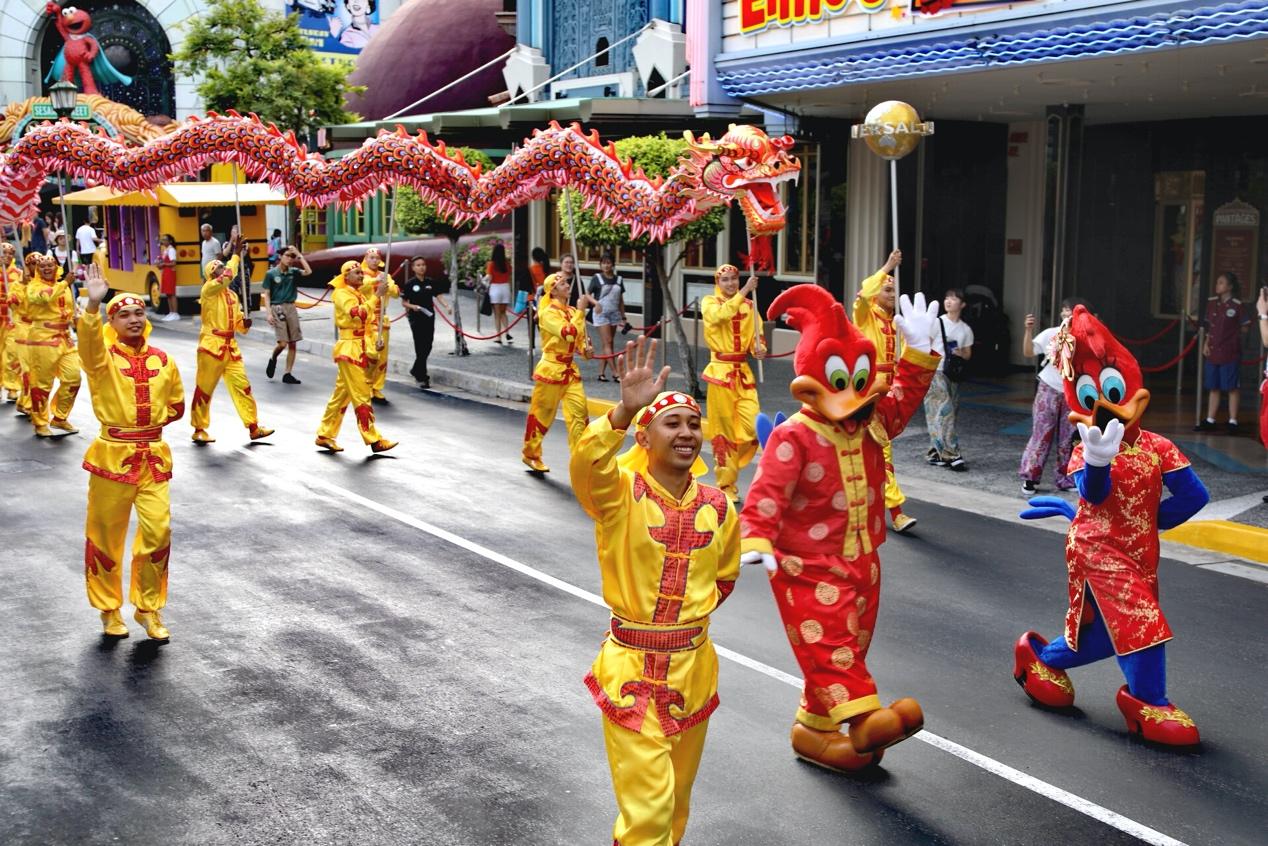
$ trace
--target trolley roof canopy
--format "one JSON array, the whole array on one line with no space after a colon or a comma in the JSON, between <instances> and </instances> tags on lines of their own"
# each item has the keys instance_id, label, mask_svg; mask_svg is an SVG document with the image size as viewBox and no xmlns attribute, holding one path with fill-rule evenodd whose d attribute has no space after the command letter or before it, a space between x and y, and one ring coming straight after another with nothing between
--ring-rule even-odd
<instances>
[{"instance_id":1,"label":"trolley roof canopy","mask_svg":"<svg viewBox=\"0 0 1268 846\"><path fill-rule=\"evenodd\" d=\"M66 204L80 206L144 206L197 207L247 205L284 205L289 201L285 195L262 183L246 183L238 185L236 191L233 184L202 182L160 183L152 194L139 191L123 192L104 186L98 186L70 193L65 196Z\"/></svg>"}]
</instances>

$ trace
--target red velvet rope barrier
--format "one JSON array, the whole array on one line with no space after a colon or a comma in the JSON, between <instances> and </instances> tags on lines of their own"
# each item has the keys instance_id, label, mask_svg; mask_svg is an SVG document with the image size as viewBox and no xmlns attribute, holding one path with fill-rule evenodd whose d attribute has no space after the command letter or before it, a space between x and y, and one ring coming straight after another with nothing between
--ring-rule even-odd
<instances>
[{"instance_id":1,"label":"red velvet rope barrier","mask_svg":"<svg viewBox=\"0 0 1268 846\"><path fill-rule=\"evenodd\" d=\"M474 335L460 329L452 323L442 310L437 309L436 312L442 319L447 324L456 331L459 331L463 337L473 340L490 340L495 339L507 333L528 315L529 309L525 308L515 319L502 330L491 335L482 336Z\"/></svg>"},{"instance_id":2,"label":"red velvet rope barrier","mask_svg":"<svg viewBox=\"0 0 1268 846\"><path fill-rule=\"evenodd\" d=\"M1118 340L1124 344L1131 346L1140 346L1152 343L1160 339L1176 327L1181 318L1176 318L1155 334L1145 339L1131 339L1120 336L1116 336Z\"/></svg>"},{"instance_id":3,"label":"red velvet rope barrier","mask_svg":"<svg viewBox=\"0 0 1268 846\"><path fill-rule=\"evenodd\" d=\"M1195 347L1197 340L1197 336L1194 336L1178 355L1166 363L1156 366L1140 366L1141 371L1147 373L1156 373L1168 370L1180 363Z\"/></svg>"}]
</instances>

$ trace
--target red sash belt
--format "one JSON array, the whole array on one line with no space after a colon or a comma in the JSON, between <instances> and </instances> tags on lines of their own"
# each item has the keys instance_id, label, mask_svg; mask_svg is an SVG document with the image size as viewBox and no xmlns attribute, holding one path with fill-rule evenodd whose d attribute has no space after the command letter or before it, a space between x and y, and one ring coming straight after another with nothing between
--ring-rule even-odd
<instances>
[{"instance_id":1,"label":"red sash belt","mask_svg":"<svg viewBox=\"0 0 1268 846\"><path fill-rule=\"evenodd\" d=\"M235 332L231 330L210 330L211 334L215 335L215 336L227 339L233 339L235 335Z\"/></svg>"},{"instance_id":2,"label":"red sash belt","mask_svg":"<svg viewBox=\"0 0 1268 846\"><path fill-rule=\"evenodd\" d=\"M639 650L655 652L679 652L697 649L704 642L704 635L707 631L707 620L698 621L698 625L682 627L643 627L613 616L610 622L610 632L612 640L620 645Z\"/></svg>"},{"instance_id":3,"label":"red sash belt","mask_svg":"<svg viewBox=\"0 0 1268 846\"><path fill-rule=\"evenodd\" d=\"M99 437L104 440L113 442L137 444L157 442L162 440L162 427L138 428L103 426L100 431Z\"/></svg>"},{"instance_id":4,"label":"red sash belt","mask_svg":"<svg viewBox=\"0 0 1268 846\"><path fill-rule=\"evenodd\" d=\"M69 322L44 322L42 327L49 329L67 331L71 325Z\"/></svg>"},{"instance_id":5,"label":"red sash belt","mask_svg":"<svg viewBox=\"0 0 1268 846\"><path fill-rule=\"evenodd\" d=\"M748 358L747 354L742 353L736 354L714 353L713 357L715 361L730 363L746 363Z\"/></svg>"}]
</instances>

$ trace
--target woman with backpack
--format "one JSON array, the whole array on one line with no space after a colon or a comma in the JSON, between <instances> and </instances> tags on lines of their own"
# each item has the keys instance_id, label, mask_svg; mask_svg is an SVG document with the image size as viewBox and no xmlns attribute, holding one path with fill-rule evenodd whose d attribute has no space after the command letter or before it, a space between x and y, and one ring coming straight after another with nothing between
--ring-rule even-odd
<instances>
[{"instance_id":1,"label":"woman with backpack","mask_svg":"<svg viewBox=\"0 0 1268 846\"><path fill-rule=\"evenodd\" d=\"M962 290L951 287L944 296L943 307L944 312L939 318L940 323L939 332L935 335L933 349L942 356L924 401L924 408L931 445L926 455L930 465L945 467L962 472L969 468L961 457L956 426L959 397L959 383L967 376L967 365L972 353L974 338L972 328L960 318L966 302Z\"/></svg>"},{"instance_id":2,"label":"woman with backpack","mask_svg":"<svg viewBox=\"0 0 1268 846\"><path fill-rule=\"evenodd\" d=\"M594 275L588 286L588 293L597 303L592 312L593 323L599 329L603 357L600 361L599 381L608 382L607 371L611 364L613 380L619 382L614 361L610 360L614 350L614 338L617 327L621 326L625 321L623 295L624 291L623 280L614 271L614 256L609 252L604 252L600 259L600 271Z\"/></svg>"}]
</instances>

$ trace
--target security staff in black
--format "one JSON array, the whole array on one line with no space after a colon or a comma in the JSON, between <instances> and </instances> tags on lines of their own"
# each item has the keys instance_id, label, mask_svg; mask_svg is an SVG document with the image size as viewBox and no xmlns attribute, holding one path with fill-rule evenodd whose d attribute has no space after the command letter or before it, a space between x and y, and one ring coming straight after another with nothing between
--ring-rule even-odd
<instances>
[{"instance_id":1,"label":"security staff in black","mask_svg":"<svg viewBox=\"0 0 1268 846\"><path fill-rule=\"evenodd\" d=\"M449 308L441 292L448 289L428 276L426 258L416 257L410 262L410 277L402 288L402 301L407 312L414 344L416 358L410 372L421 388L430 388L430 380L427 369L427 363L433 344L435 321L435 309L439 307L449 314Z\"/></svg>"}]
</instances>

